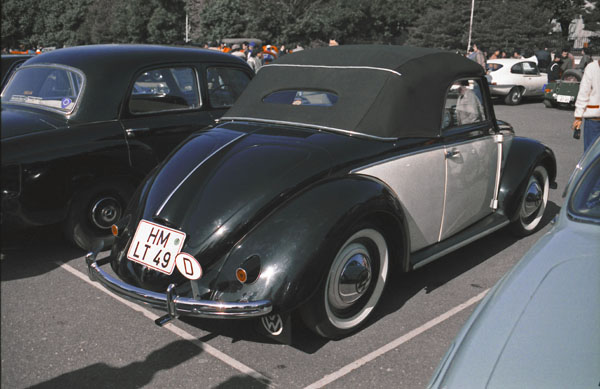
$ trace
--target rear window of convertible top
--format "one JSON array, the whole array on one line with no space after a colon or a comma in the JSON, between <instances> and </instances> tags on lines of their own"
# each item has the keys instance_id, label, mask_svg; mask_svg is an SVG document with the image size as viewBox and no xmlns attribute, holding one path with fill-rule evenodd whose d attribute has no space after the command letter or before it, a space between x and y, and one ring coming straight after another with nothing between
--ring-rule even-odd
<instances>
[{"instance_id":1,"label":"rear window of convertible top","mask_svg":"<svg viewBox=\"0 0 600 389\"><path fill-rule=\"evenodd\" d=\"M263 98L263 102L274 104L294 105L313 106L332 106L337 103L338 97L335 93L325 91L303 90L282 90L271 93Z\"/></svg>"}]
</instances>

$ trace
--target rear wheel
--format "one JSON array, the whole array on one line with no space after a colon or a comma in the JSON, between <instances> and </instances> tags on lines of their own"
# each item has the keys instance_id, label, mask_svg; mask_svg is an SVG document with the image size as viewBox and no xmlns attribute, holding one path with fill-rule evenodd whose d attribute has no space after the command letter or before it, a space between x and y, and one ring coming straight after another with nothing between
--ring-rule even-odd
<instances>
[{"instance_id":1,"label":"rear wheel","mask_svg":"<svg viewBox=\"0 0 600 389\"><path fill-rule=\"evenodd\" d=\"M334 258L326 278L313 298L300 310L305 323L309 328L323 337L335 339L351 333L363 325L375 307L381 296L388 276L389 260L388 246L382 233L371 225L355 230L340 246Z\"/></svg>"},{"instance_id":2,"label":"rear wheel","mask_svg":"<svg viewBox=\"0 0 600 389\"><path fill-rule=\"evenodd\" d=\"M104 248L109 248L114 240L111 231L111 226L119 220L122 216L128 201L133 191L131 185L125 182L114 182L97 184L76 194L72 200L65 226L65 233L68 239L84 250L92 250L102 243Z\"/></svg>"},{"instance_id":3,"label":"rear wheel","mask_svg":"<svg viewBox=\"0 0 600 389\"><path fill-rule=\"evenodd\" d=\"M519 87L513 87L509 92L504 101L508 105L517 105L521 102L522 96L522 89Z\"/></svg>"},{"instance_id":4,"label":"rear wheel","mask_svg":"<svg viewBox=\"0 0 600 389\"><path fill-rule=\"evenodd\" d=\"M548 99L544 99L543 101L543 105L544 104L546 108L554 108L555 106L555 105L552 101Z\"/></svg>"},{"instance_id":5,"label":"rear wheel","mask_svg":"<svg viewBox=\"0 0 600 389\"><path fill-rule=\"evenodd\" d=\"M539 226L545 210L548 198L549 186L548 174L546 169L543 165L538 165L531 174L526 185L519 208L519 218L512 223L512 231L519 236L526 236L532 234Z\"/></svg>"}]
</instances>

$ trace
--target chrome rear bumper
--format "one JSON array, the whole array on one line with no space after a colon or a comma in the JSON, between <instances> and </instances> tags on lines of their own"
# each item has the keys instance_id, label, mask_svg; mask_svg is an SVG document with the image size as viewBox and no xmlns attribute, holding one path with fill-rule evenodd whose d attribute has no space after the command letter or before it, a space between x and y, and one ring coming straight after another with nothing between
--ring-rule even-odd
<instances>
[{"instance_id":1,"label":"chrome rear bumper","mask_svg":"<svg viewBox=\"0 0 600 389\"><path fill-rule=\"evenodd\" d=\"M226 302L207 300L199 300L175 295L175 284L170 284L165 293L158 293L130 285L113 277L101 269L96 257L97 252L91 252L86 255L89 279L98 282L115 294L132 301L144 303L161 310L166 311L166 315L156 320L156 324L162 325L179 316L189 316L207 318L245 318L262 316L270 313L272 309L272 303L268 300L241 302Z\"/></svg>"}]
</instances>

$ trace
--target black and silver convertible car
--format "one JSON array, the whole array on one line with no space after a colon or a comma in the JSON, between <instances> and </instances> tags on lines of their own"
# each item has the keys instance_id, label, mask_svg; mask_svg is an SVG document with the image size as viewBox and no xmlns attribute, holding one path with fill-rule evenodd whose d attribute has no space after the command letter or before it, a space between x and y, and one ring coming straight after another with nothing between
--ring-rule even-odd
<instances>
[{"instance_id":1,"label":"black and silver convertible car","mask_svg":"<svg viewBox=\"0 0 600 389\"><path fill-rule=\"evenodd\" d=\"M90 277L118 294L166 311L158 325L182 315L212 318L260 317L265 328L273 335L284 333L292 313L318 334L330 338L344 337L364 324L381 297L385 284L395 282L392 267L406 273L507 225L520 235L531 234L540 224L557 169L553 152L535 140L517 137L510 125L496 120L483 70L478 64L453 53L430 49L376 45L321 48L287 55L260 71L237 101L213 129L191 136L143 182L122 219L113 228L117 239L109 256L101 259L93 252L87 256Z\"/></svg>"},{"instance_id":2,"label":"black and silver convertible car","mask_svg":"<svg viewBox=\"0 0 600 389\"><path fill-rule=\"evenodd\" d=\"M230 55L207 50L144 45L92 45L61 49L38 55L28 60L13 74L2 92L1 138L2 146L2 227L10 229L63 222L66 235L82 248L89 250L102 240L106 245L113 239L110 228L121 216L131 194L149 171L192 132L210 125L227 110L249 82L253 73L246 63Z\"/></svg>"}]
</instances>

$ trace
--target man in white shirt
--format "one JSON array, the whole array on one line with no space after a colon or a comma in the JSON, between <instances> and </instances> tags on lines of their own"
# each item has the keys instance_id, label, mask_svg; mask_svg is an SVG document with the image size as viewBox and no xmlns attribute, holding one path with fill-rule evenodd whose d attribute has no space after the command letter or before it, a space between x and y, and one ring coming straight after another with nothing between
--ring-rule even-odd
<instances>
[{"instance_id":1,"label":"man in white shirt","mask_svg":"<svg viewBox=\"0 0 600 389\"><path fill-rule=\"evenodd\" d=\"M600 135L600 60L596 60L586 66L580 85L575 105L575 111L574 113L575 119L572 126L572 130L580 130L583 122L583 132L584 152L589 148Z\"/></svg>"}]
</instances>

